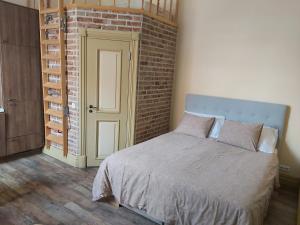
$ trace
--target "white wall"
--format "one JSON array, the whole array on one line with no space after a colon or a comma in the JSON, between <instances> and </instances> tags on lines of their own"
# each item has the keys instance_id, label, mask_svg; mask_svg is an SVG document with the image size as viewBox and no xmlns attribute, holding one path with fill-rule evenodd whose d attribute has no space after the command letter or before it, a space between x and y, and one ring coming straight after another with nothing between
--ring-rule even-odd
<instances>
[{"instance_id":1,"label":"white wall","mask_svg":"<svg viewBox=\"0 0 300 225\"><path fill-rule=\"evenodd\" d=\"M289 105L291 110L288 126L286 141L280 151L280 163L291 166L290 175L300 177L300 24L300 0L294 0L183 0L180 6L179 30L177 66L173 104L172 123L173 128L178 124L184 109L184 98L186 93L192 93L262 101L285 104Z\"/></svg>"}]
</instances>

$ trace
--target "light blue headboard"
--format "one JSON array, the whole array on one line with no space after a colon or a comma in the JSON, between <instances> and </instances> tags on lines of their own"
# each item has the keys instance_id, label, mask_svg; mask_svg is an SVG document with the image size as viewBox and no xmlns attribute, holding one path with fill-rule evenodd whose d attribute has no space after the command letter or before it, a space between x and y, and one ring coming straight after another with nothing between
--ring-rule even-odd
<instances>
[{"instance_id":1,"label":"light blue headboard","mask_svg":"<svg viewBox=\"0 0 300 225\"><path fill-rule=\"evenodd\" d=\"M217 115L223 115L227 120L231 120L244 122L248 122L263 123L264 125L279 129L279 141L282 137L283 131L284 131L287 112L288 107L284 105L268 103L243 100L232 99L200 95L196 95L188 94L186 97L186 111L198 113L210 114Z\"/></svg>"}]
</instances>

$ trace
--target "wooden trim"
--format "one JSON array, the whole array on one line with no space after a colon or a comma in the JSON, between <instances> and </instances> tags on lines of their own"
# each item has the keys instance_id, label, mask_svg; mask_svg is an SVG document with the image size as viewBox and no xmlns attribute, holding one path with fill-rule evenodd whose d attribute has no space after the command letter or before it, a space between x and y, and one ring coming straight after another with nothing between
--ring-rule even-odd
<instances>
[{"instance_id":1,"label":"wooden trim","mask_svg":"<svg viewBox=\"0 0 300 225\"><path fill-rule=\"evenodd\" d=\"M67 84L66 66L65 55L65 34L62 27L60 22L59 36L60 44L59 42L60 56L60 65L61 77L60 82L62 87L61 91L62 103L63 110L65 110L65 106L66 108L68 103ZM68 156L68 120L67 115L64 115L62 123L63 123L63 146L64 156ZM59 0L58 4L59 10L59 18L63 20L64 14L64 2L63 0Z\"/></svg>"},{"instance_id":2,"label":"wooden trim","mask_svg":"<svg viewBox=\"0 0 300 225\"><path fill-rule=\"evenodd\" d=\"M130 67L129 86L129 91L128 106L127 127L127 139L126 143L127 143L126 147L132 146L134 144L135 128L136 105L136 101L137 81L137 75L138 61L139 53L138 55L139 45L139 40L137 39L132 39L130 46L130 49L132 56L129 67Z\"/></svg>"},{"instance_id":3,"label":"wooden trim","mask_svg":"<svg viewBox=\"0 0 300 225\"><path fill-rule=\"evenodd\" d=\"M121 12L138 13L143 13L144 9L126 8L122 7L106 6L98 5L90 3L73 3L75 4L70 3L68 4L66 4L65 9L70 10L68 9L73 9L77 8L82 9L92 9L102 11L100 10L106 11Z\"/></svg>"},{"instance_id":4,"label":"wooden trim","mask_svg":"<svg viewBox=\"0 0 300 225\"><path fill-rule=\"evenodd\" d=\"M179 0L177 0L176 3L176 8L175 19L177 20L179 12Z\"/></svg>"},{"instance_id":5,"label":"wooden trim","mask_svg":"<svg viewBox=\"0 0 300 225\"><path fill-rule=\"evenodd\" d=\"M169 16L170 21L172 17L173 1L174 0L170 0L170 3ZM176 0L178 1L180 0Z\"/></svg>"},{"instance_id":6,"label":"wooden trim","mask_svg":"<svg viewBox=\"0 0 300 225\"><path fill-rule=\"evenodd\" d=\"M86 59L87 51L86 53L87 35L87 30L82 28L79 29L80 37L80 53L79 51L80 57L80 77L79 75L80 83L79 91L80 93L80 107L79 120L80 128L79 126L80 138L79 142L80 150L80 155L82 155L86 157L86 147L85 149L86 143L86 119L87 114L86 109L87 101L86 97L87 95L85 86L87 82L86 73L87 75L87 69L86 67L87 63Z\"/></svg>"},{"instance_id":7,"label":"wooden trim","mask_svg":"<svg viewBox=\"0 0 300 225\"><path fill-rule=\"evenodd\" d=\"M152 11L152 0L150 0L149 7L149 13L153 12Z\"/></svg>"},{"instance_id":8,"label":"wooden trim","mask_svg":"<svg viewBox=\"0 0 300 225\"><path fill-rule=\"evenodd\" d=\"M158 15L154 15L149 13L145 11L144 11L143 15L144 15L157 20L159 21L167 24L174 27L177 27L177 23L169 21L169 20L163 17Z\"/></svg>"},{"instance_id":9,"label":"wooden trim","mask_svg":"<svg viewBox=\"0 0 300 225\"><path fill-rule=\"evenodd\" d=\"M74 167L81 168L86 168L86 156L82 155L78 156L73 155L70 153L66 156L64 156L63 150L50 146L50 149L45 147L43 150L43 153L54 158L59 160L65 163Z\"/></svg>"},{"instance_id":10,"label":"wooden trim","mask_svg":"<svg viewBox=\"0 0 300 225\"><path fill-rule=\"evenodd\" d=\"M91 37L106 40L117 40L115 41L121 40L126 41L139 40L140 38L140 34L137 32L133 32L107 31L102 31L98 29L88 29L84 31L80 31L80 33L83 37L84 34L86 37Z\"/></svg>"},{"instance_id":11,"label":"wooden trim","mask_svg":"<svg viewBox=\"0 0 300 225\"><path fill-rule=\"evenodd\" d=\"M42 59L43 54L46 54L47 50L46 46L42 44L42 41L47 38L46 37L45 30L41 30L40 28L40 41L41 59L41 70L44 71L46 67L46 63ZM40 1L39 8L39 20L40 26L44 25L44 20L45 14L40 13L44 10L45 10L45 5L44 1ZM45 124L49 122L49 117L45 112L49 109L48 104L43 103L44 113L44 122ZM46 140L46 138L50 133L46 126L44 126L45 143L46 147L50 147L50 143ZM42 77L42 84L46 83L48 80L48 74L47 77L42 73L41 75ZM44 88L42 88L43 93L43 97L47 95L48 93L46 89Z\"/></svg>"},{"instance_id":12,"label":"wooden trim","mask_svg":"<svg viewBox=\"0 0 300 225\"><path fill-rule=\"evenodd\" d=\"M65 6L66 11L67 10L76 9L92 9L102 11L108 11L119 12L124 13L125 12L137 14L142 14L146 16L150 17L159 21L167 24L174 27L177 27L177 23L169 20L170 19L157 15L153 15L151 12L151 4L150 7L150 11L148 12L143 9L125 8L121 7L105 6L98 5L89 3L76 3L74 4L70 3Z\"/></svg>"}]
</instances>

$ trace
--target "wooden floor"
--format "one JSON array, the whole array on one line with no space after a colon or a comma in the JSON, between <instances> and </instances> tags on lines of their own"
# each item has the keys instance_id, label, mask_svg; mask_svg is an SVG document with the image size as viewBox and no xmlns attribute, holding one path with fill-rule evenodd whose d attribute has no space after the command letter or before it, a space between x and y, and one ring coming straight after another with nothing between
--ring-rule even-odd
<instances>
[{"instance_id":1,"label":"wooden floor","mask_svg":"<svg viewBox=\"0 0 300 225\"><path fill-rule=\"evenodd\" d=\"M92 182L97 170L94 168L82 170L68 166L52 158L42 154L28 157L0 164L0 224L7 225L29 225L34 224L55 225L136 225L151 225L155 224L131 212L124 208L115 208L106 203L96 202L91 202L91 190ZM265 225L296 225L297 197L297 192L286 189L282 189L274 195L271 202L268 216Z\"/></svg>"}]
</instances>

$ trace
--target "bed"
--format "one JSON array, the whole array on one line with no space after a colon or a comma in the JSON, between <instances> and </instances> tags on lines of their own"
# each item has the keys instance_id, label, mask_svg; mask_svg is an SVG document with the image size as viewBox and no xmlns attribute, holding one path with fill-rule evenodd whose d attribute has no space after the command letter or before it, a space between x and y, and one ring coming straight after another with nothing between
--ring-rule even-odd
<instances>
[{"instance_id":1,"label":"bed","mask_svg":"<svg viewBox=\"0 0 300 225\"><path fill-rule=\"evenodd\" d=\"M101 164L93 184L93 201L113 196L116 202L133 210L157 222L169 225L177 224L204 225L214 224L233 225L261 225L267 212L268 205L278 171L278 159L276 154L270 154L246 151L238 147L218 142L208 138L203 139L188 135L175 132L171 132L148 141L118 152L108 157ZM279 142L282 138L286 115L287 107L283 105L196 95L187 95L186 100L186 110L190 112L222 115L231 120L245 122L258 122L279 129Z\"/></svg>"}]
</instances>

